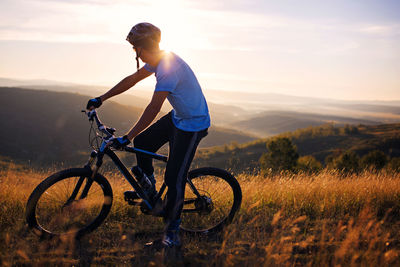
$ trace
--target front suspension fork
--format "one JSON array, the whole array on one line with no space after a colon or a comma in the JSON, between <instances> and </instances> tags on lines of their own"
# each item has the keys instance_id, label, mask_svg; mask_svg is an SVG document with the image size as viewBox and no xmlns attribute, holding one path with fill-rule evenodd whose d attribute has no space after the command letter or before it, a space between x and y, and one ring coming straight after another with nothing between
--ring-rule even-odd
<instances>
[{"instance_id":1,"label":"front suspension fork","mask_svg":"<svg viewBox=\"0 0 400 267\"><path fill-rule=\"evenodd\" d=\"M79 198L80 199L82 199L86 197L88 193L96 175L98 171L98 170L102 164L103 154L99 154L97 151L93 150L91 154L87 163L85 164L84 168L90 169L93 164L96 157L98 159L95 166L93 171L91 177L87 177L81 176L78 181L71 195L67 201L65 205L65 206L69 204L75 200L82 186L85 179L86 179L86 183Z\"/></svg>"},{"instance_id":2,"label":"front suspension fork","mask_svg":"<svg viewBox=\"0 0 400 267\"><path fill-rule=\"evenodd\" d=\"M104 153L100 153L94 150L91 153L90 157L87 164L84 166L90 168L93 163L95 158L97 158L97 161L92 172L92 173L91 177L87 179L85 186L81 194L80 199L82 199L86 197L89 191L92 184L93 184L94 178L98 172L98 171L101 166L103 162ZM80 181L79 179L77 186L82 178L83 181L86 178L84 177L80 177Z\"/></svg>"}]
</instances>

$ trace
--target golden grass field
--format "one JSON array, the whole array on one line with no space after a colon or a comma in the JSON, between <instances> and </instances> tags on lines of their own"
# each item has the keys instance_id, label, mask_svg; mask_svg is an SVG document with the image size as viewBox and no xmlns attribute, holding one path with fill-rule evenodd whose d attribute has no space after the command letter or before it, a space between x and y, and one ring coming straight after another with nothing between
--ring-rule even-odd
<instances>
[{"instance_id":1,"label":"golden grass field","mask_svg":"<svg viewBox=\"0 0 400 267\"><path fill-rule=\"evenodd\" d=\"M42 241L27 228L24 217L26 201L32 191L49 173L21 170L17 170L11 166L0 172L0 265L5 266L21 265L46 266L121 266L125 265L144 266L300 266L400 266L400 174L366 172L344 178L339 172L325 171L318 174L285 174L271 178L259 176L241 175L237 177L242 187L243 199L241 208L233 223L220 234L209 236L182 235L183 245L182 250L166 251L158 251L142 247L145 242L161 237L163 224L159 218L143 215L134 207L124 204L123 191L129 188L128 184L112 174L106 174L113 186L114 196L113 208L105 222L96 230L79 241L69 238L65 238Z\"/></svg>"}]
</instances>

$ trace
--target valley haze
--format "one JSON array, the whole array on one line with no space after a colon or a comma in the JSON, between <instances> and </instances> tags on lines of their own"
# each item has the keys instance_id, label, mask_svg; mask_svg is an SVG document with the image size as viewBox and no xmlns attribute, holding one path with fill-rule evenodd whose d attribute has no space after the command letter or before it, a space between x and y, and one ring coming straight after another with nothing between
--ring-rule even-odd
<instances>
[{"instance_id":1,"label":"valley haze","mask_svg":"<svg viewBox=\"0 0 400 267\"><path fill-rule=\"evenodd\" d=\"M383 123L393 123L400 122L400 100L382 101L345 100L304 97L272 93L236 92L231 92L219 90L203 89L209 105L213 125L230 128L244 132L255 137L267 137L287 131L291 131L309 126L314 126L326 123L333 123L337 125L352 124L364 124L371 125ZM76 93L93 97L103 93L110 88L105 86L85 85L48 80L27 80L0 78L0 86L25 88L64 92ZM143 108L149 103L154 87L139 84L111 100L138 108ZM166 100L162 110L167 113L171 108ZM285 127L280 127L281 122L287 124Z\"/></svg>"}]
</instances>

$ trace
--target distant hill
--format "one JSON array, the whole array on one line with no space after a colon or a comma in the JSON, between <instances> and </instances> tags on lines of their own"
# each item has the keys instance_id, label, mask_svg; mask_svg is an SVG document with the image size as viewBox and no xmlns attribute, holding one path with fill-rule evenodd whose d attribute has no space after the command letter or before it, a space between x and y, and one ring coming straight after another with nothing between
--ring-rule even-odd
<instances>
[{"instance_id":1,"label":"distant hill","mask_svg":"<svg viewBox=\"0 0 400 267\"><path fill-rule=\"evenodd\" d=\"M259 93L242 91L242 92L233 91L211 90L207 90L208 101L220 104L238 106L248 110L257 110L261 111L270 110L294 111L309 112L316 109L323 110L326 115L332 107L337 108L345 108L348 110L362 110L370 112L386 112L384 107L394 108L398 111L400 108L400 100L394 99L390 101L370 100L342 100L325 98L321 98L298 96L267 92L257 92Z\"/></svg>"},{"instance_id":2,"label":"distant hill","mask_svg":"<svg viewBox=\"0 0 400 267\"><path fill-rule=\"evenodd\" d=\"M291 138L294 143L297 147L300 156L311 155L323 163L327 156L349 150L355 151L360 157L372 150L378 149L392 157L400 157L400 123L396 124L387 124L367 126L363 125L355 126L335 127L331 124L314 127L309 127L286 133L277 136L285 136ZM194 164L198 166L213 166L230 169L235 172L249 171L250 172L258 170L258 161L262 154L267 152L266 143L269 139L265 138L242 144L234 144L211 148L201 150Z\"/></svg>"},{"instance_id":3,"label":"distant hill","mask_svg":"<svg viewBox=\"0 0 400 267\"><path fill-rule=\"evenodd\" d=\"M87 95L93 97L102 94L111 88L103 86L86 85L40 79L30 80L26 80L2 78L0 76L0 87L12 87L30 89L51 91L58 92L64 92L75 93L83 95ZM212 118L212 125L225 126L229 123L247 118L254 114L254 112L246 110L237 106L217 103L219 104L208 101L209 108ZM154 86L138 85L123 94L113 97L112 100L121 104L140 108L144 108L149 102L153 93ZM172 107L166 100L161 110L165 112L171 111Z\"/></svg>"},{"instance_id":4,"label":"distant hill","mask_svg":"<svg viewBox=\"0 0 400 267\"><path fill-rule=\"evenodd\" d=\"M6 87L0 88L0 147L1 145L0 156L17 161L30 162L34 165L42 164L46 166L63 162L70 165L82 163L86 160L89 149L88 140L89 123L86 116L80 112L85 106L89 97L77 94L45 91ZM100 110L101 118L105 124L114 127L118 130L117 134L122 136L137 120L144 109L120 104L112 101L107 101ZM255 138L237 131L217 127L209 129L209 135L201 143L202 147L221 145L235 141L240 142L247 142Z\"/></svg>"},{"instance_id":5,"label":"distant hill","mask_svg":"<svg viewBox=\"0 0 400 267\"><path fill-rule=\"evenodd\" d=\"M214 90L207 88L203 88L208 102L213 125L238 130L252 136L265 137L310 126L315 126L330 122L334 122L338 124L358 124L395 123L400 122L400 100L382 101L338 100L280 94L268 92L241 92ZM0 78L0 86L10 86L41 90L76 93L93 97L102 93L110 88L105 86L87 85L47 80L29 80ZM152 95L154 86L140 84L127 92L111 99L121 104L143 109L148 103ZM166 102L163 107L162 111L167 112L171 109L170 105Z\"/></svg>"},{"instance_id":6,"label":"distant hill","mask_svg":"<svg viewBox=\"0 0 400 267\"><path fill-rule=\"evenodd\" d=\"M271 136L285 132L292 131L309 126L316 126L328 123L334 123L339 125L350 124L364 124L375 125L380 123L378 121L374 121L349 117L330 115L323 115L310 113L287 111L276 111L270 111L264 112L257 116L252 118L235 122L229 124L229 126L235 129L246 129L246 131L251 132L263 137Z\"/></svg>"}]
</instances>

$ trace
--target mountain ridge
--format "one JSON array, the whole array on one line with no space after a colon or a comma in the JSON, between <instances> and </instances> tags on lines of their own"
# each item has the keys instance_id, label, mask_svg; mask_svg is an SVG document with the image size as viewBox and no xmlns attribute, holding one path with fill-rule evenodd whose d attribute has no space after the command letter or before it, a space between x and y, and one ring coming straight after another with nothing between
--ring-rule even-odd
<instances>
[{"instance_id":1,"label":"mountain ridge","mask_svg":"<svg viewBox=\"0 0 400 267\"><path fill-rule=\"evenodd\" d=\"M80 112L86 105L89 96L69 93L34 90L6 87L0 88L0 128L0 143L2 148L0 155L16 160L27 161L37 165L49 165L62 162L74 164L81 162L86 159L89 147L87 139L89 127L88 119ZM100 109L100 117L105 124L117 129L116 135L123 135L136 122L144 109L125 105L110 101L106 101ZM238 131L216 127L211 127L207 138L200 143L201 147L220 145L233 141L246 142L254 138ZM161 113L159 117L166 113Z\"/></svg>"}]
</instances>

